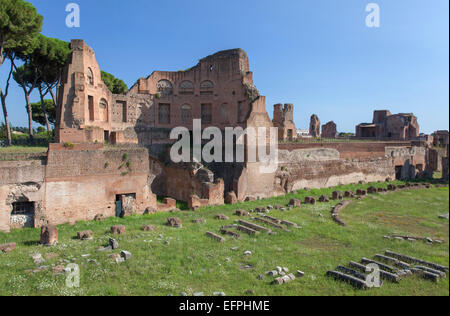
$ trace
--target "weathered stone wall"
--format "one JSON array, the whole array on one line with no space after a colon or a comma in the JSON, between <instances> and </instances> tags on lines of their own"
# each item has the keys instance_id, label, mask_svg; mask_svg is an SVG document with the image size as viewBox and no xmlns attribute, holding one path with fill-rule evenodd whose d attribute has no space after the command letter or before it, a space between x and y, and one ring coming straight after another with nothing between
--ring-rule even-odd
<instances>
[{"instance_id":1,"label":"weathered stone wall","mask_svg":"<svg viewBox=\"0 0 450 316\"><path fill-rule=\"evenodd\" d=\"M41 211L44 192L44 182L45 166L42 161L35 161L11 162L0 162L0 231L9 231L11 224L14 224L14 220L11 217L11 213L13 209L12 203L17 202L34 202L36 214L34 221L38 217Z\"/></svg>"},{"instance_id":2,"label":"weathered stone wall","mask_svg":"<svg viewBox=\"0 0 450 316\"><path fill-rule=\"evenodd\" d=\"M289 152L281 150L279 156L279 168L275 177L274 191L278 194L283 194L290 191L302 189L306 187L311 188L318 188L329 187L344 184L356 183L360 181L385 181L387 177L393 178L395 173L390 159L383 157L352 159L341 159L340 154L336 149L326 148L319 149L300 149Z\"/></svg>"},{"instance_id":3,"label":"weathered stone wall","mask_svg":"<svg viewBox=\"0 0 450 316\"><path fill-rule=\"evenodd\" d=\"M219 205L224 204L224 181L221 179L215 182L214 173L199 164L180 163L178 164L160 165L162 169L154 181L154 185L152 187L153 192L161 196L167 196L180 201L189 201L192 195L195 195L201 199L205 199L208 200L208 205Z\"/></svg>"},{"instance_id":4,"label":"weathered stone wall","mask_svg":"<svg viewBox=\"0 0 450 316\"><path fill-rule=\"evenodd\" d=\"M411 146L411 142L352 142L342 141L344 142L318 143L303 144L301 143L294 143L280 144L279 147L280 150L287 150L292 151L298 149L320 148L324 148L335 149L340 153L340 158L345 159L375 158L380 157L384 157L386 154L385 148L388 146L393 147L404 147Z\"/></svg>"},{"instance_id":5,"label":"weathered stone wall","mask_svg":"<svg viewBox=\"0 0 450 316\"><path fill-rule=\"evenodd\" d=\"M75 149L49 151L46 172L45 216L50 223L57 224L69 221L86 220L92 220L98 214L114 217L116 197L121 195L136 194L136 211L143 212L148 206L156 207L156 199L151 190L148 153L145 149L137 148L123 148L125 149L94 150L79 151Z\"/></svg>"},{"instance_id":6,"label":"weathered stone wall","mask_svg":"<svg viewBox=\"0 0 450 316\"><path fill-rule=\"evenodd\" d=\"M11 214L13 202L34 202L34 226L38 227L45 224L59 224L83 220L93 220L96 215L115 216L116 212L116 198L125 195L135 195L135 212L142 212L149 206L156 207L156 198L151 191L150 165L147 150L139 148L130 148L105 150L86 145L78 145L72 148L64 148L60 146L51 146L46 165L41 161L7 162L0 163L0 230L9 231L12 221Z\"/></svg>"},{"instance_id":7,"label":"weathered stone wall","mask_svg":"<svg viewBox=\"0 0 450 316\"><path fill-rule=\"evenodd\" d=\"M337 125L332 121L322 126L322 137L324 138L328 138L333 139L337 137Z\"/></svg>"}]
</instances>

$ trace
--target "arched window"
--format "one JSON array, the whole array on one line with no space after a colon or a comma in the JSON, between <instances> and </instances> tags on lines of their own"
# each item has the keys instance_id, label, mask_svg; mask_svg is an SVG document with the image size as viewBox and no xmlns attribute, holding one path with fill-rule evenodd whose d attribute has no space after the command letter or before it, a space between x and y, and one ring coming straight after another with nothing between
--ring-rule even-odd
<instances>
[{"instance_id":1,"label":"arched window","mask_svg":"<svg viewBox=\"0 0 450 316\"><path fill-rule=\"evenodd\" d=\"M213 93L214 88L214 84L210 81L208 80L204 81L200 84L200 94L203 95L212 95Z\"/></svg>"},{"instance_id":2,"label":"arched window","mask_svg":"<svg viewBox=\"0 0 450 316\"><path fill-rule=\"evenodd\" d=\"M194 85L192 82L188 81L184 81L180 83L179 88L179 94L184 95L189 95L194 94Z\"/></svg>"},{"instance_id":3,"label":"arched window","mask_svg":"<svg viewBox=\"0 0 450 316\"><path fill-rule=\"evenodd\" d=\"M101 100L100 98L99 105L100 109L106 109L108 104L107 102L103 97Z\"/></svg>"},{"instance_id":4,"label":"arched window","mask_svg":"<svg viewBox=\"0 0 450 316\"><path fill-rule=\"evenodd\" d=\"M94 78L93 73L91 68L88 68L87 73L87 83L90 85L94 85Z\"/></svg>"},{"instance_id":5,"label":"arched window","mask_svg":"<svg viewBox=\"0 0 450 316\"><path fill-rule=\"evenodd\" d=\"M157 85L157 89L160 94L163 95L171 95L173 92L173 86L171 82L167 80L160 80Z\"/></svg>"},{"instance_id":6,"label":"arched window","mask_svg":"<svg viewBox=\"0 0 450 316\"><path fill-rule=\"evenodd\" d=\"M191 121L192 117L192 109L190 105L189 105L186 104L181 106L181 117L182 123L188 123Z\"/></svg>"}]
</instances>

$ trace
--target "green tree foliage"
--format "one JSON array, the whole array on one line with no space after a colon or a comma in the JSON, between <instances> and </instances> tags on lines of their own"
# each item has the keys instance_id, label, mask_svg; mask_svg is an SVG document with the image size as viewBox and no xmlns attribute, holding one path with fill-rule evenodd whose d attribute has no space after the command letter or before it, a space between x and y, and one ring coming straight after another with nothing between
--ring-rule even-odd
<instances>
[{"instance_id":1,"label":"green tree foliage","mask_svg":"<svg viewBox=\"0 0 450 316\"><path fill-rule=\"evenodd\" d=\"M43 126L46 126L46 121L43 109L41 102L34 102L36 103L31 103L32 113L32 117L34 122L38 123ZM56 121L56 108L52 99L47 99L45 100L44 101L44 105L46 112L47 117L50 124L54 125Z\"/></svg>"},{"instance_id":2,"label":"green tree foliage","mask_svg":"<svg viewBox=\"0 0 450 316\"><path fill-rule=\"evenodd\" d=\"M19 48L25 53L30 51L33 47L33 39L41 32L43 17L37 13L36 8L31 4L23 0L0 0L0 66L2 65L7 54L12 50L18 50Z\"/></svg>"},{"instance_id":3,"label":"green tree foliage","mask_svg":"<svg viewBox=\"0 0 450 316\"><path fill-rule=\"evenodd\" d=\"M101 71L101 77L106 86L107 86L112 93L117 94L125 94L128 90L128 88L124 81L115 77L111 74L103 71Z\"/></svg>"},{"instance_id":4,"label":"green tree foliage","mask_svg":"<svg viewBox=\"0 0 450 316\"><path fill-rule=\"evenodd\" d=\"M32 109L30 101L30 95L35 88L37 88L41 97L41 105L46 127L50 130L50 124L47 119L47 117L44 100L44 96L50 91L55 103L56 101L52 90L59 80L63 67L66 62L70 52L68 43L54 39L48 38L42 35L38 35L34 40L34 51L26 53L18 52L17 55L24 63L20 68L15 66L15 70L13 74L13 78L23 89L26 101L29 122L30 138L33 138L32 120L33 121Z\"/></svg>"},{"instance_id":5,"label":"green tree foliage","mask_svg":"<svg viewBox=\"0 0 450 316\"><path fill-rule=\"evenodd\" d=\"M11 145L11 136L9 120L6 103L6 99L9 91L10 81L14 66L13 63L15 56L18 52L26 54L34 49L35 38L40 32L42 27L43 17L39 15L33 5L23 0L0 0L0 68L7 57L11 62L11 67L6 82L4 91L3 89L3 83L0 87L0 94L8 145Z\"/></svg>"}]
</instances>

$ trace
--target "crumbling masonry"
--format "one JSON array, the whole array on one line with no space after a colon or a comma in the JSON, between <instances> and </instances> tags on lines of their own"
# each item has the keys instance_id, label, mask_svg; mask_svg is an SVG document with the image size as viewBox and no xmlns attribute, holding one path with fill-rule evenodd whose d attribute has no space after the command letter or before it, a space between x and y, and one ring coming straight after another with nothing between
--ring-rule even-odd
<instances>
[{"instance_id":1,"label":"crumbling masonry","mask_svg":"<svg viewBox=\"0 0 450 316\"><path fill-rule=\"evenodd\" d=\"M392 116L386 111L376 114L373 125L361 127L360 137L375 137L372 142L339 142L303 144L291 141L296 139L296 129L293 119L293 104L275 105L273 122L269 119L264 98L255 87L247 53L240 49L222 51L202 59L197 65L185 71L174 72L156 71L146 78L139 79L125 95L116 95L110 92L101 79L100 69L93 50L81 40L73 40L71 44L72 54L63 76L57 113L56 142L50 146L47 154L37 159L18 161L0 161L0 230L5 231L20 227L37 227L47 224L58 224L111 216L126 216L133 213L167 211L176 208L176 200L185 201L192 208L267 197L283 194L306 187L317 188L367 181L383 181L388 178L409 179L421 176L430 171L427 143L412 139L418 132L417 119L411 115ZM202 119L202 130L212 125L223 130L227 127L278 127L281 140L277 170L272 172L261 172L262 162L216 163L201 162L176 164L169 160L168 150L175 140L168 139L172 128L182 126L193 131L193 119ZM311 132L314 137L321 137L319 118L312 116ZM335 128L330 122L323 130L324 137L335 137ZM156 195L165 197L162 204L157 203ZM247 155L250 144L246 141L244 145ZM376 136L387 136L391 139L379 140ZM115 145L103 146L104 142Z\"/></svg>"}]
</instances>

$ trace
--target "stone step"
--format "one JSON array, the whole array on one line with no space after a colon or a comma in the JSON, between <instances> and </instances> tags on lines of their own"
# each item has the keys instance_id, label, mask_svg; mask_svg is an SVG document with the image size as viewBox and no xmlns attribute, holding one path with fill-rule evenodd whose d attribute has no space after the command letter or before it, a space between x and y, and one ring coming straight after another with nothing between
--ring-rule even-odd
<instances>
[{"instance_id":1,"label":"stone step","mask_svg":"<svg viewBox=\"0 0 450 316\"><path fill-rule=\"evenodd\" d=\"M258 234L258 232L252 229L245 226L238 225L237 228L238 230L243 232L249 235L254 235Z\"/></svg>"},{"instance_id":2,"label":"stone step","mask_svg":"<svg viewBox=\"0 0 450 316\"><path fill-rule=\"evenodd\" d=\"M357 288L364 290L369 288L368 284L363 280L357 278L353 276L349 275L336 271L328 271L326 275L340 281L342 281L350 284Z\"/></svg>"},{"instance_id":3,"label":"stone step","mask_svg":"<svg viewBox=\"0 0 450 316\"><path fill-rule=\"evenodd\" d=\"M240 239L241 237L241 235L232 231L228 230L224 228L223 227L220 231L222 234L231 236L237 239Z\"/></svg>"},{"instance_id":4,"label":"stone step","mask_svg":"<svg viewBox=\"0 0 450 316\"><path fill-rule=\"evenodd\" d=\"M446 278L447 276L445 272L440 271L423 266L415 266L415 268L431 273L439 276L443 278Z\"/></svg>"},{"instance_id":5,"label":"stone step","mask_svg":"<svg viewBox=\"0 0 450 316\"><path fill-rule=\"evenodd\" d=\"M242 220L239 220L239 224L246 227L250 228L257 231L264 232L271 232L271 230L265 227L263 227L259 225Z\"/></svg>"},{"instance_id":6,"label":"stone step","mask_svg":"<svg viewBox=\"0 0 450 316\"><path fill-rule=\"evenodd\" d=\"M395 253L388 250L386 250L384 255L388 256L407 262L411 263L424 265L436 270L447 273L449 270L449 268L438 264L432 263L427 261L412 257L401 254Z\"/></svg>"},{"instance_id":7,"label":"stone step","mask_svg":"<svg viewBox=\"0 0 450 316\"><path fill-rule=\"evenodd\" d=\"M394 267L381 263L377 261L366 258L362 258L361 263L366 264L374 264L378 265L381 270L392 273L397 273L398 271L398 269Z\"/></svg>"},{"instance_id":8,"label":"stone step","mask_svg":"<svg viewBox=\"0 0 450 316\"><path fill-rule=\"evenodd\" d=\"M381 270L380 271L380 275L381 279L392 282L399 282L400 278L398 275ZM349 266L354 269L356 269L363 272L366 272L366 266L356 262L350 261Z\"/></svg>"},{"instance_id":9,"label":"stone step","mask_svg":"<svg viewBox=\"0 0 450 316\"><path fill-rule=\"evenodd\" d=\"M440 280L440 276L437 274L432 273L421 269L419 268L413 268L412 270L414 274L418 275L422 277L427 280L434 281L432 282L437 282Z\"/></svg>"},{"instance_id":10,"label":"stone step","mask_svg":"<svg viewBox=\"0 0 450 316\"><path fill-rule=\"evenodd\" d=\"M206 235L211 238L222 243L226 241L224 238L218 235L211 232L206 232Z\"/></svg>"},{"instance_id":11,"label":"stone step","mask_svg":"<svg viewBox=\"0 0 450 316\"><path fill-rule=\"evenodd\" d=\"M366 282L367 276L366 274L340 265L336 269L336 271L341 272L345 274L350 275L359 279Z\"/></svg>"},{"instance_id":12,"label":"stone step","mask_svg":"<svg viewBox=\"0 0 450 316\"><path fill-rule=\"evenodd\" d=\"M286 230L286 228L285 227L281 225L270 221L262 218L254 217L256 218L253 218L254 220L265 224L271 226L275 227L282 230Z\"/></svg>"},{"instance_id":13,"label":"stone step","mask_svg":"<svg viewBox=\"0 0 450 316\"><path fill-rule=\"evenodd\" d=\"M376 254L375 257L376 259L387 263L392 264L402 269L410 269L410 264L408 264L397 259L379 254Z\"/></svg>"},{"instance_id":14,"label":"stone step","mask_svg":"<svg viewBox=\"0 0 450 316\"><path fill-rule=\"evenodd\" d=\"M280 224L282 221L279 219L266 215L264 215L264 217L273 222L277 224Z\"/></svg>"}]
</instances>

